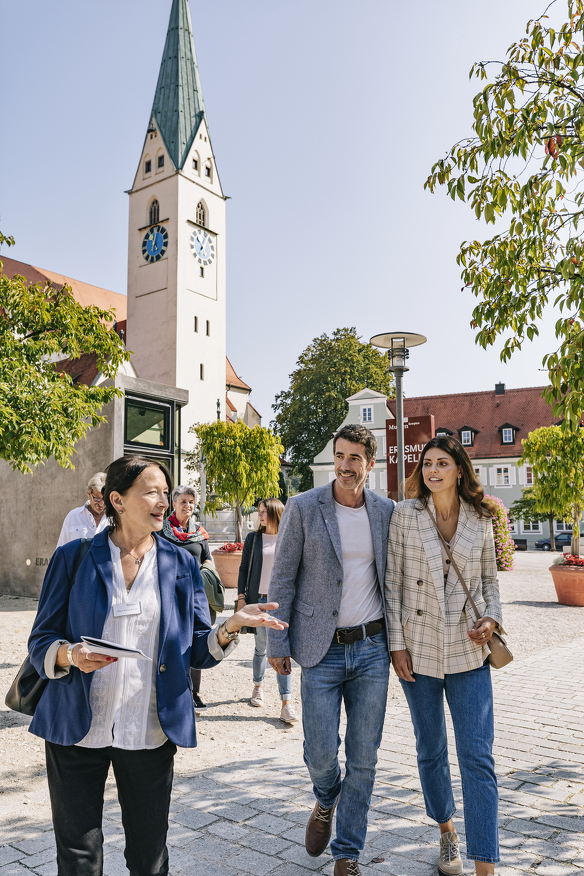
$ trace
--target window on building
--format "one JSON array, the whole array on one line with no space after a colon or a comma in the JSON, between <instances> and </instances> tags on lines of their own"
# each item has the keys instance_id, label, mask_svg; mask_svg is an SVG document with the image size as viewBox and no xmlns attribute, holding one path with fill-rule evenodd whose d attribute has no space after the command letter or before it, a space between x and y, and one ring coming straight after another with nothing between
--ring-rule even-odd
<instances>
[{"instance_id":1,"label":"window on building","mask_svg":"<svg viewBox=\"0 0 584 876\"><path fill-rule=\"evenodd\" d=\"M572 532L573 528L572 522L568 522L564 520L559 521L555 521L555 532Z\"/></svg>"},{"instance_id":2,"label":"window on building","mask_svg":"<svg viewBox=\"0 0 584 876\"><path fill-rule=\"evenodd\" d=\"M157 165L158 169L162 169L164 166L164 154L160 154L162 155L159 155L157 161Z\"/></svg>"},{"instance_id":3,"label":"window on building","mask_svg":"<svg viewBox=\"0 0 584 876\"><path fill-rule=\"evenodd\" d=\"M200 380L204 380L204 365L202 362L200 365Z\"/></svg>"},{"instance_id":4,"label":"window on building","mask_svg":"<svg viewBox=\"0 0 584 876\"><path fill-rule=\"evenodd\" d=\"M496 467L496 486L510 486L510 481L509 466Z\"/></svg>"},{"instance_id":5,"label":"window on building","mask_svg":"<svg viewBox=\"0 0 584 876\"><path fill-rule=\"evenodd\" d=\"M194 316L194 332L198 332L198 317L196 316Z\"/></svg>"},{"instance_id":6,"label":"window on building","mask_svg":"<svg viewBox=\"0 0 584 876\"><path fill-rule=\"evenodd\" d=\"M368 485L369 489L373 490L375 489L376 481L376 473L372 470L369 474L369 481Z\"/></svg>"},{"instance_id":7,"label":"window on building","mask_svg":"<svg viewBox=\"0 0 584 876\"><path fill-rule=\"evenodd\" d=\"M527 521L522 521L522 529L523 533L541 533L541 523L537 522Z\"/></svg>"},{"instance_id":8,"label":"window on building","mask_svg":"<svg viewBox=\"0 0 584 876\"><path fill-rule=\"evenodd\" d=\"M210 336L210 322L208 319L206 322L206 336Z\"/></svg>"},{"instance_id":9,"label":"window on building","mask_svg":"<svg viewBox=\"0 0 584 876\"><path fill-rule=\"evenodd\" d=\"M198 171L198 169L199 163L197 158L193 158L192 162L192 166L193 170Z\"/></svg>"},{"instance_id":10,"label":"window on building","mask_svg":"<svg viewBox=\"0 0 584 876\"><path fill-rule=\"evenodd\" d=\"M206 219L204 206L202 202L198 202L196 209L196 223L204 227L206 223L205 220Z\"/></svg>"},{"instance_id":11,"label":"window on building","mask_svg":"<svg viewBox=\"0 0 584 876\"><path fill-rule=\"evenodd\" d=\"M475 474L480 481L481 479L481 472L480 467L474 467L474 470Z\"/></svg>"},{"instance_id":12,"label":"window on building","mask_svg":"<svg viewBox=\"0 0 584 876\"><path fill-rule=\"evenodd\" d=\"M380 480L379 487L382 490L387 490L387 472L385 469L381 470L379 474L380 475L379 482Z\"/></svg>"},{"instance_id":13,"label":"window on building","mask_svg":"<svg viewBox=\"0 0 584 876\"><path fill-rule=\"evenodd\" d=\"M126 398L125 413L125 444L131 444L144 445L159 448L170 449L170 408L164 405L160 405L153 402L143 402L137 399Z\"/></svg>"},{"instance_id":14,"label":"window on building","mask_svg":"<svg viewBox=\"0 0 584 876\"><path fill-rule=\"evenodd\" d=\"M526 485L530 486L534 484L534 477L533 470L531 466L526 466L525 476L526 478Z\"/></svg>"},{"instance_id":15,"label":"window on building","mask_svg":"<svg viewBox=\"0 0 584 876\"><path fill-rule=\"evenodd\" d=\"M472 430L463 430L461 433L461 442L463 446L472 446Z\"/></svg>"},{"instance_id":16,"label":"window on building","mask_svg":"<svg viewBox=\"0 0 584 876\"><path fill-rule=\"evenodd\" d=\"M211 178L212 174L212 169L211 165L208 161L205 166L205 175L207 178Z\"/></svg>"},{"instance_id":17,"label":"window on building","mask_svg":"<svg viewBox=\"0 0 584 876\"><path fill-rule=\"evenodd\" d=\"M156 199L150 204L149 217L149 224L152 225L159 223L159 203Z\"/></svg>"},{"instance_id":18,"label":"window on building","mask_svg":"<svg viewBox=\"0 0 584 876\"><path fill-rule=\"evenodd\" d=\"M145 174L147 174L151 173L152 165L152 163L150 159L145 160L144 170Z\"/></svg>"},{"instance_id":19,"label":"window on building","mask_svg":"<svg viewBox=\"0 0 584 876\"><path fill-rule=\"evenodd\" d=\"M513 428L507 427L502 429L502 444L514 444L514 439Z\"/></svg>"},{"instance_id":20,"label":"window on building","mask_svg":"<svg viewBox=\"0 0 584 876\"><path fill-rule=\"evenodd\" d=\"M373 422L373 408L369 406L361 407L361 423L368 423Z\"/></svg>"},{"instance_id":21,"label":"window on building","mask_svg":"<svg viewBox=\"0 0 584 876\"><path fill-rule=\"evenodd\" d=\"M204 277L204 267L200 265L199 270L200 277Z\"/></svg>"}]
</instances>

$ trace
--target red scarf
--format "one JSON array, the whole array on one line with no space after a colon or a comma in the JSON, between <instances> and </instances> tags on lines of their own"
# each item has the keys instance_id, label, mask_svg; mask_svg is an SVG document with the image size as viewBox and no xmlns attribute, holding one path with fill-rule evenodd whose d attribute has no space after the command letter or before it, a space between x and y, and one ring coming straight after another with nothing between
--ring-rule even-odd
<instances>
[{"instance_id":1,"label":"red scarf","mask_svg":"<svg viewBox=\"0 0 584 876\"><path fill-rule=\"evenodd\" d=\"M191 539L193 535L201 536L205 539L209 540L209 535L201 524L199 524L197 529L193 532L185 532L180 528L180 524L174 512L173 514L168 517L168 521L172 529L175 536L181 541L187 541Z\"/></svg>"}]
</instances>

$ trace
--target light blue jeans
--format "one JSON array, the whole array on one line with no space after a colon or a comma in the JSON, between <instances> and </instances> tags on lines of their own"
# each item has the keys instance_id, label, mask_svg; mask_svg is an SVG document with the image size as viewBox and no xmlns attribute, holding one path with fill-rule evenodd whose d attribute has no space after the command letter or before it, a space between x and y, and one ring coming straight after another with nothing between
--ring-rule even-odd
<instances>
[{"instance_id":1,"label":"light blue jeans","mask_svg":"<svg viewBox=\"0 0 584 876\"><path fill-rule=\"evenodd\" d=\"M254 684L262 684L264 679L266 669L267 627L257 627L255 635L255 647L253 659L253 680ZM291 675L283 675L277 674L277 680L280 696L282 700L291 700L292 680ZM267 595L259 595L257 600L258 604L264 603L268 602Z\"/></svg>"},{"instance_id":2,"label":"light blue jeans","mask_svg":"<svg viewBox=\"0 0 584 876\"><path fill-rule=\"evenodd\" d=\"M418 768L424 796L427 815L438 823L445 823L451 819L456 810L451 784L444 710L444 694L448 703L454 729L457 754L461 774L466 840L466 856L472 860L493 863L499 862L498 825L498 794L492 749L494 734L493 699L489 664L485 662L481 668L448 675L441 679L415 673L415 683L400 680L409 706L416 738Z\"/></svg>"},{"instance_id":3,"label":"light blue jeans","mask_svg":"<svg viewBox=\"0 0 584 876\"><path fill-rule=\"evenodd\" d=\"M313 792L319 804L328 809L339 799L336 817L336 836L329 846L334 859L347 858L357 861L365 843L368 812L374 783L378 749L381 741L385 714L389 674L389 660L385 630L349 645L332 644L322 661L313 667L302 669L301 690L304 737L304 759L313 783ZM347 720L345 743L346 765L342 782L338 756L340 742L339 729L341 705L344 699Z\"/></svg>"}]
</instances>

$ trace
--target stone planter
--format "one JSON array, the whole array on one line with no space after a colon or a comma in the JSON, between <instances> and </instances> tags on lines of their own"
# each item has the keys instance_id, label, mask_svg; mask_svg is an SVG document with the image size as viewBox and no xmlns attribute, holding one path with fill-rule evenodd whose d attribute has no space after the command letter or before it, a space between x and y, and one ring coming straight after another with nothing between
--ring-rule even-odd
<instances>
[{"instance_id":1,"label":"stone planter","mask_svg":"<svg viewBox=\"0 0 584 876\"><path fill-rule=\"evenodd\" d=\"M227 552L216 549L212 551L213 560L219 577L226 588L237 588L239 568L242 556L242 551Z\"/></svg>"},{"instance_id":2,"label":"stone planter","mask_svg":"<svg viewBox=\"0 0 584 876\"><path fill-rule=\"evenodd\" d=\"M584 567L577 567L558 564L550 567L551 572L559 603L572 606L584 606Z\"/></svg>"}]
</instances>

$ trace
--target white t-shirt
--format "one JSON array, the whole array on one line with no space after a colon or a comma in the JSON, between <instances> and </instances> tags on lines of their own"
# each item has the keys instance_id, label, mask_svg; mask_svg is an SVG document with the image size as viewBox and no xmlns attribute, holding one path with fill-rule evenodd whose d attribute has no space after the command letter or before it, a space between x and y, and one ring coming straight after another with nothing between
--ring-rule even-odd
<instances>
[{"instance_id":1,"label":"white t-shirt","mask_svg":"<svg viewBox=\"0 0 584 876\"><path fill-rule=\"evenodd\" d=\"M267 595L269 587L274 561L277 534L270 534L262 533L262 567L259 588L259 595Z\"/></svg>"},{"instance_id":2,"label":"white t-shirt","mask_svg":"<svg viewBox=\"0 0 584 876\"><path fill-rule=\"evenodd\" d=\"M338 504L335 500L336 512L340 535L343 561L343 585L341 602L337 624L337 628L353 627L368 623L383 617L382 599L378 583L370 524L365 503L359 508L352 508Z\"/></svg>"},{"instance_id":3,"label":"white t-shirt","mask_svg":"<svg viewBox=\"0 0 584 876\"><path fill-rule=\"evenodd\" d=\"M88 508L89 501L86 504L69 512L65 518L57 544L57 548L74 540L84 538L92 538L100 532L110 525L110 519L104 514L97 525L94 517Z\"/></svg>"}]
</instances>

